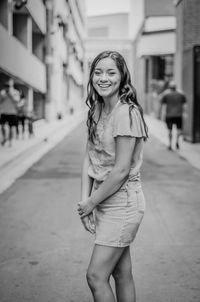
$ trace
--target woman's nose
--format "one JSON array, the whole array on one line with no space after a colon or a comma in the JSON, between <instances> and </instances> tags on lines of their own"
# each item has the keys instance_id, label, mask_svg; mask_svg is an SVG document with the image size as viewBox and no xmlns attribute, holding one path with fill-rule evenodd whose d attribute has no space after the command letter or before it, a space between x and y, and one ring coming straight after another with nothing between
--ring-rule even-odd
<instances>
[{"instance_id":1,"label":"woman's nose","mask_svg":"<svg viewBox=\"0 0 200 302\"><path fill-rule=\"evenodd\" d=\"M104 82L108 80L107 77L108 76L104 73L103 73L100 78L101 79L99 80Z\"/></svg>"}]
</instances>

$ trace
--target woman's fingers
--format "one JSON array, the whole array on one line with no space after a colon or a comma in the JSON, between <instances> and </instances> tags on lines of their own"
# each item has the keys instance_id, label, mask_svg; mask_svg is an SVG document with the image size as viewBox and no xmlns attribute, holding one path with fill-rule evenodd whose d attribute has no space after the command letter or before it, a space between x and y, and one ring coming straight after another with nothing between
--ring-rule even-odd
<instances>
[{"instance_id":1,"label":"woman's fingers","mask_svg":"<svg viewBox=\"0 0 200 302\"><path fill-rule=\"evenodd\" d=\"M89 219L92 225L96 224L95 223L93 213L90 213L89 215Z\"/></svg>"},{"instance_id":2,"label":"woman's fingers","mask_svg":"<svg viewBox=\"0 0 200 302\"><path fill-rule=\"evenodd\" d=\"M95 232L95 223L93 213L92 213L90 214L89 215L89 221L90 227L94 234Z\"/></svg>"},{"instance_id":3,"label":"woman's fingers","mask_svg":"<svg viewBox=\"0 0 200 302\"><path fill-rule=\"evenodd\" d=\"M89 219L90 218L86 217L82 219L81 220L83 224L85 229L91 233L93 234L94 232L92 228L90 226Z\"/></svg>"},{"instance_id":4,"label":"woman's fingers","mask_svg":"<svg viewBox=\"0 0 200 302\"><path fill-rule=\"evenodd\" d=\"M82 209L78 209L78 214L81 215L84 213Z\"/></svg>"},{"instance_id":5,"label":"woman's fingers","mask_svg":"<svg viewBox=\"0 0 200 302\"><path fill-rule=\"evenodd\" d=\"M82 212L80 215L81 220L82 219L86 217L87 215L88 217L88 213L86 213Z\"/></svg>"}]
</instances>

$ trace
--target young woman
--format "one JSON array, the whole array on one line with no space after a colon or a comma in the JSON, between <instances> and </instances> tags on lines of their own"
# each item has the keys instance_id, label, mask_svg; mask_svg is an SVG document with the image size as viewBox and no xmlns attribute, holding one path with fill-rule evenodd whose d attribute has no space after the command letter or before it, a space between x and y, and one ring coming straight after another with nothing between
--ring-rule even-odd
<instances>
[{"instance_id":1,"label":"young woman","mask_svg":"<svg viewBox=\"0 0 200 302\"><path fill-rule=\"evenodd\" d=\"M143 116L142 109L137 101L135 90L132 85L130 75L125 60L117 51L104 51L95 58L91 66L86 103L89 107L87 124L88 128L88 137L87 148L82 171L82 193L81 200L78 204L78 211L85 229L95 234L95 243L87 274L87 280L95 302L115 302L114 295L109 280L112 274L115 281L117 302L136 302L129 245L134 239L144 214L145 206L145 201L140 182L140 169L142 162L143 142L147 137L147 128Z\"/></svg>"}]
</instances>

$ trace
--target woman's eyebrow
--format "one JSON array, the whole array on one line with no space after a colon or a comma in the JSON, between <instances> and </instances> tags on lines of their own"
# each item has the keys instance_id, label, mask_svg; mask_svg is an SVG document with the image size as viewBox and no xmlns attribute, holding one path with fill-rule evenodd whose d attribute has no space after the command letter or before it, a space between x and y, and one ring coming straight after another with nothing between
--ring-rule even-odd
<instances>
[{"instance_id":1,"label":"woman's eyebrow","mask_svg":"<svg viewBox=\"0 0 200 302\"><path fill-rule=\"evenodd\" d=\"M107 69L107 71L115 71L115 69L114 68L111 68ZM101 68L95 68L95 70L104 70Z\"/></svg>"}]
</instances>

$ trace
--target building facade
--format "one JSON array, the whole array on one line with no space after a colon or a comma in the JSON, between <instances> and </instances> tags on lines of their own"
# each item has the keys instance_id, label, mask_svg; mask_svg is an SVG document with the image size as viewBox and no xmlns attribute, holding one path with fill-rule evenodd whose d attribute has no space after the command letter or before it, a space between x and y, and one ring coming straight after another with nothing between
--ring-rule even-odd
<instances>
[{"instance_id":1,"label":"building facade","mask_svg":"<svg viewBox=\"0 0 200 302\"><path fill-rule=\"evenodd\" d=\"M197 0L181 0L175 2L177 23L176 42L176 53L175 76L176 81L181 89L185 92L187 99L187 106L184 117L184 136L186 140L193 142L200 142L200 70L200 2Z\"/></svg>"},{"instance_id":2,"label":"building facade","mask_svg":"<svg viewBox=\"0 0 200 302\"><path fill-rule=\"evenodd\" d=\"M45 107L46 79L46 70L44 52L46 29L46 16L45 5L41 0L29 1L26 6L19 8L15 5L18 1L2 0L0 3L0 90L4 83L11 77L14 79L16 87L21 89L24 93L26 97L28 110L30 111L34 110L38 118L43 118L45 113L44 109Z\"/></svg>"},{"instance_id":3,"label":"building facade","mask_svg":"<svg viewBox=\"0 0 200 302\"><path fill-rule=\"evenodd\" d=\"M97 54L105 50L114 50L120 52L125 58L128 66L132 74L132 48L131 41L129 38L129 13L116 13L114 14L101 15L95 16L91 16L87 18L87 37L85 42L86 54L86 81L88 78L88 72L92 61Z\"/></svg>"},{"instance_id":4,"label":"building facade","mask_svg":"<svg viewBox=\"0 0 200 302\"><path fill-rule=\"evenodd\" d=\"M84 75L84 59L85 51L83 42L85 37L85 10L84 1L76 0L53 0L53 13L54 17L51 29L51 46L50 44L52 60L49 60L52 64L51 76L50 80L51 84L51 90L50 95L52 107L52 113L56 112L58 116L79 110L83 107Z\"/></svg>"},{"instance_id":5,"label":"building facade","mask_svg":"<svg viewBox=\"0 0 200 302\"><path fill-rule=\"evenodd\" d=\"M133 41L133 74L134 84L136 87L140 101L146 113L152 114L156 116L159 107L158 100L158 95L165 87L169 80L174 77L174 59L176 38L175 33L176 26L175 13L173 2L170 0L131 0L130 21L130 37Z\"/></svg>"},{"instance_id":6,"label":"building facade","mask_svg":"<svg viewBox=\"0 0 200 302\"><path fill-rule=\"evenodd\" d=\"M45 118L49 120L60 118L65 115L76 110L80 110L83 102L84 48L83 42L85 33L85 8L84 1L78 0L29 0L25 1L19 0L0 0L0 90L4 84L10 77L14 79L15 86L24 92L27 102L27 107L29 111L33 111L37 119Z\"/></svg>"}]
</instances>

